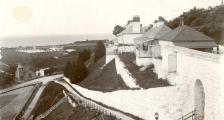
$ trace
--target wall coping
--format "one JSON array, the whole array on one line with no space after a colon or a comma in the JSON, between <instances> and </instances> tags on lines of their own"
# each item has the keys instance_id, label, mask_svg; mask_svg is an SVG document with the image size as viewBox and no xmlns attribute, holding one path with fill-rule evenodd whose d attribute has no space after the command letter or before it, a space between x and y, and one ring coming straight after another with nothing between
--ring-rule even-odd
<instances>
[{"instance_id":1,"label":"wall coping","mask_svg":"<svg viewBox=\"0 0 224 120\"><path fill-rule=\"evenodd\" d=\"M194 57L205 60L215 62L220 63L220 61L221 55L217 54L209 53L195 50L187 48L176 46L171 46L167 45L163 47L169 50L175 51L179 53L184 54L189 56Z\"/></svg>"}]
</instances>

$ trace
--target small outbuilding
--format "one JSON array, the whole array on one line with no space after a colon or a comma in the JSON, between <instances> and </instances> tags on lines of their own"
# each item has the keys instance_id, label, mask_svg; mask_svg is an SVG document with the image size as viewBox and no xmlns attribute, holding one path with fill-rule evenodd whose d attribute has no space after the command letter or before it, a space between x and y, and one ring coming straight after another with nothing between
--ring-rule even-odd
<instances>
[{"instance_id":1,"label":"small outbuilding","mask_svg":"<svg viewBox=\"0 0 224 120\"><path fill-rule=\"evenodd\" d=\"M31 67L27 66L23 66L20 64L19 63L15 74L15 78L16 82L20 82L18 83L23 82L25 82L36 78L37 77L35 72Z\"/></svg>"}]
</instances>

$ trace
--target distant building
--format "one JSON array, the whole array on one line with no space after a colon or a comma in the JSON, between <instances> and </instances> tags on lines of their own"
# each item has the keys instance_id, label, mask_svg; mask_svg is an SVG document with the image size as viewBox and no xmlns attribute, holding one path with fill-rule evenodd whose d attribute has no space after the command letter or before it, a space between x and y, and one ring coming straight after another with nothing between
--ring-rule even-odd
<instances>
[{"instance_id":1,"label":"distant building","mask_svg":"<svg viewBox=\"0 0 224 120\"><path fill-rule=\"evenodd\" d=\"M198 31L185 25L180 26L172 30L162 22L158 22L148 31L140 37L135 39L136 52L136 60L139 65L144 65L144 61L146 63L148 62L142 59L140 61L140 58L145 58L143 59L150 58L160 58L161 56L161 47L165 46L166 45L175 46L179 46L205 52L212 52L213 48L217 47L217 45L213 39Z\"/></svg>"},{"instance_id":2,"label":"distant building","mask_svg":"<svg viewBox=\"0 0 224 120\"><path fill-rule=\"evenodd\" d=\"M15 74L15 78L16 82L25 82L30 80L36 78L36 76L35 72L32 68L27 66L23 66L20 64L19 63Z\"/></svg>"},{"instance_id":3,"label":"distant building","mask_svg":"<svg viewBox=\"0 0 224 120\"><path fill-rule=\"evenodd\" d=\"M163 23L165 22L158 22L156 23L155 23L151 29L144 33L141 37L135 38L136 56L141 57L152 57L151 51L148 51L148 48L152 46L153 44L157 44L155 43L153 43L157 40L162 36L171 31L172 29L168 27L168 26Z\"/></svg>"},{"instance_id":4,"label":"distant building","mask_svg":"<svg viewBox=\"0 0 224 120\"><path fill-rule=\"evenodd\" d=\"M45 71L51 69L49 68L45 68L41 69L40 68L37 72L36 70L36 76L39 77L45 76Z\"/></svg>"},{"instance_id":5,"label":"distant building","mask_svg":"<svg viewBox=\"0 0 224 120\"><path fill-rule=\"evenodd\" d=\"M142 37L135 38L135 45L136 63L139 65L147 65L151 63L150 59L153 57L153 52L156 54L156 52L160 52L158 51L152 51L153 44L156 44L157 40L162 36L171 31L172 29L165 25L163 21L155 23L154 23L152 28L150 29L141 36ZM154 46L157 47L159 46Z\"/></svg>"},{"instance_id":6,"label":"distant building","mask_svg":"<svg viewBox=\"0 0 224 120\"><path fill-rule=\"evenodd\" d=\"M141 30L142 26L140 23L140 18L139 16L135 16L134 15L133 20L129 20L124 31L123 31L119 34L117 36L117 42L118 44L127 45L134 45L134 38L141 36L142 34Z\"/></svg>"}]
</instances>

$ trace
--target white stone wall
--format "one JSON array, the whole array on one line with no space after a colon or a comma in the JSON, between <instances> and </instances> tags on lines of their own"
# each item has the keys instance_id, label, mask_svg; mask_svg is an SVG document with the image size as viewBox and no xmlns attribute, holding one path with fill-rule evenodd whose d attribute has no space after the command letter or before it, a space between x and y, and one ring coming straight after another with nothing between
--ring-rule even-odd
<instances>
[{"instance_id":1,"label":"white stone wall","mask_svg":"<svg viewBox=\"0 0 224 120\"><path fill-rule=\"evenodd\" d=\"M140 58L136 56L136 64L139 66L147 66L153 64L152 58Z\"/></svg>"},{"instance_id":2,"label":"white stone wall","mask_svg":"<svg viewBox=\"0 0 224 120\"><path fill-rule=\"evenodd\" d=\"M134 52L135 50L135 46L118 46L117 48L118 52L122 53L123 52Z\"/></svg>"},{"instance_id":3,"label":"white stone wall","mask_svg":"<svg viewBox=\"0 0 224 120\"><path fill-rule=\"evenodd\" d=\"M117 37L118 39L118 44L125 44L130 45L134 45L134 38L140 37L142 34L140 33L132 33L128 34L124 34Z\"/></svg>"},{"instance_id":4,"label":"white stone wall","mask_svg":"<svg viewBox=\"0 0 224 120\"><path fill-rule=\"evenodd\" d=\"M202 52L181 47L171 46L163 46L161 51L162 59L161 64L158 71L158 75L163 78L168 79L168 81L174 85L179 86L181 90L180 89L181 93L177 93L182 101L182 113L185 114L193 110L194 110L194 95L195 97L194 89L195 85L194 87L195 82L197 79L201 80L204 88L205 96L205 114L204 119L207 120L219 120L224 119L224 111L223 107L219 107L224 105L223 104L223 90L224 84L223 80L220 76L220 56L214 54ZM168 73L168 64L169 62L168 55L174 53L178 54L177 55L177 72L175 73Z\"/></svg>"},{"instance_id":5,"label":"white stone wall","mask_svg":"<svg viewBox=\"0 0 224 120\"><path fill-rule=\"evenodd\" d=\"M108 63L114 59L116 54L117 54L117 46L109 44L106 48L106 65Z\"/></svg>"},{"instance_id":6,"label":"white stone wall","mask_svg":"<svg viewBox=\"0 0 224 120\"><path fill-rule=\"evenodd\" d=\"M129 24L132 26L132 32L135 33L140 33L141 31L141 27L140 22L133 22Z\"/></svg>"},{"instance_id":7,"label":"white stone wall","mask_svg":"<svg viewBox=\"0 0 224 120\"><path fill-rule=\"evenodd\" d=\"M219 53L222 54L224 53L224 46L223 45L219 45ZM216 49L217 49L217 48ZM216 50L217 51L217 50Z\"/></svg>"},{"instance_id":8,"label":"white stone wall","mask_svg":"<svg viewBox=\"0 0 224 120\"><path fill-rule=\"evenodd\" d=\"M115 55L106 55L106 64L107 64L113 60L115 59Z\"/></svg>"},{"instance_id":9,"label":"white stone wall","mask_svg":"<svg viewBox=\"0 0 224 120\"><path fill-rule=\"evenodd\" d=\"M124 81L124 82L128 87L133 88L138 88L140 87L136 84L136 80L129 71L126 67L124 63L122 62L118 56L116 56L115 59L116 68L117 74L120 74L122 78Z\"/></svg>"}]
</instances>

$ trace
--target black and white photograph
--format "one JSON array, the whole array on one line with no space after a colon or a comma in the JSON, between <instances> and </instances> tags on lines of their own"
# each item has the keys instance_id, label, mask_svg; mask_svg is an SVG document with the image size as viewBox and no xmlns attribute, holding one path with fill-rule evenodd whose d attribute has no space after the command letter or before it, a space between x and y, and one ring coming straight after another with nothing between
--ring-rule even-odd
<instances>
[{"instance_id":1,"label":"black and white photograph","mask_svg":"<svg viewBox=\"0 0 224 120\"><path fill-rule=\"evenodd\" d=\"M0 0L0 120L224 120L224 0Z\"/></svg>"}]
</instances>

